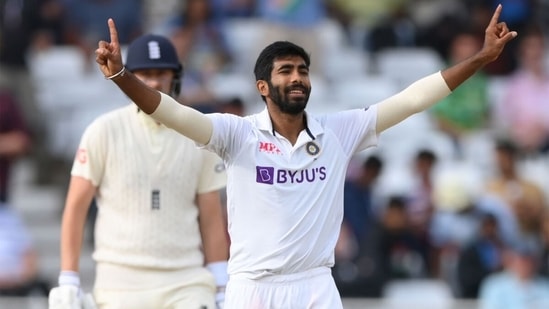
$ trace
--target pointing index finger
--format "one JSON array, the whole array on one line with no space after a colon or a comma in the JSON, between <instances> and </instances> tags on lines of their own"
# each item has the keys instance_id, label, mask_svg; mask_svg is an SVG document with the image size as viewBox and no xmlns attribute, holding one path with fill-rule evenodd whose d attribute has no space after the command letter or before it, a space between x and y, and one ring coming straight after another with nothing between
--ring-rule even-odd
<instances>
[{"instance_id":1,"label":"pointing index finger","mask_svg":"<svg viewBox=\"0 0 549 309\"><path fill-rule=\"evenodd\" d=\"M492 17L490 22L490 26L495 26L498 22L501 13L502 7L501 3L500 5L499 3Z\"/></svg>"},{"instance_id":2,"label":"pointing index finger","mask_svg":"<svg viewBox=\"0 0 549 309\"><path fill-rule=\"evenodd\" d=\"M119 43L118 39L118 35L116 27L113 19L109 17L108 22L109 29L110 35L110 43L118 44Z\"/></svg>"}]
</instances>

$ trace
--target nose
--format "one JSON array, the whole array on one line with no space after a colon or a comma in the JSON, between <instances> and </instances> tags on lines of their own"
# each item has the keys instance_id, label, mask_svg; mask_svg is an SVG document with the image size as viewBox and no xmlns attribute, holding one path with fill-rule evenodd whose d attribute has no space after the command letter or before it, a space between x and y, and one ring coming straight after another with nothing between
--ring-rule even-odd
<instances>
[{"instance_id":1,"label":"nose","mask_svg":"<svg viewBox=\"0 0 549 309\"><path fill-rule=\"evenodd\" d=\"M302 74L300 74L299 70L293 70L291 77L291 83L294 84L302 84L303 82L303 78Z\"/></svg>"}]
</instances>

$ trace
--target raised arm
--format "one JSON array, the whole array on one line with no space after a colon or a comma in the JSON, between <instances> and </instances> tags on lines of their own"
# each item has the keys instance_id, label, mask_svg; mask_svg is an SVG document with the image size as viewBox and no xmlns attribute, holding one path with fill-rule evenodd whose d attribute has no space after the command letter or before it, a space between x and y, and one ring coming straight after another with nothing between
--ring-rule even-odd
<instances>
[{"instance_id":1,"label":"raised arm","mask_svg":"<svg viewBox=\"0 0 549 309\"><path fill-rule=\"evenodd\" d=\"M207 144L211 138L212 130L212 123L205 115L189 107L180 104L175 100L169 96L149 87L124 68L116 26L113 20L109 18L108 23L110 34L110 42L100 41L95 52L97 62L101 71L107 79L112 80L141 110L150 115L158 121L201 144Z\"/></svg>"},{"instance_id":2,"label":"raised arm","mask_svg":"<svg viewBox=\"0 0 549 309\"><path fill-rule=\"evenodd\" d=\"M485 32L485 37L484 44L481 50L471 57L442 71L421 79L411 85L401 92L379 103L378 108L377 124L376 128L379 133L392 126L397 124L413 114L423 111L427 109L448 95L456 88L473 75L484 66L498 58L506 44L518 34L514 31L509 31L505 23L498 21L503 6L498 5Z\"/></svg>"}]
</instances>

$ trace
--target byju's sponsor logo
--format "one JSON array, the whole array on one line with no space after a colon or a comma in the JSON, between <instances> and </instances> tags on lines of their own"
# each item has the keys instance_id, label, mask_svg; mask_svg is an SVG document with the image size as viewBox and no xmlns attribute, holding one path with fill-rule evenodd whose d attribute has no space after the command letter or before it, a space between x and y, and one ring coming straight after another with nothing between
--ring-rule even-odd
<instances>
[{"instance_id":1,"label":"byju's sponsor logo","mask_svg":"<svg viewBox=\"0 0 549 309\"><path fill-rule=\"evenodd\" d=\"M274 182L274 171L275 171L273 167L266 167L256 166L256 182L260 183L269 184L273 184Z\"/></svg>"},{"instance_id":2,"label":"byju's sponsor logo","mask_svg":"<svg viewBox=\"0 0 549 309\"><path fill-rule=\"evenodd\" d=\"M317 181L322 181L326 179L326 167L323 166L310 169L299 170L295 171L289 170L275 170L274 167L270 167L256 166L256 182L261 183L267 184L282 183L311 183Z\"/></svg>"}]
</instances>

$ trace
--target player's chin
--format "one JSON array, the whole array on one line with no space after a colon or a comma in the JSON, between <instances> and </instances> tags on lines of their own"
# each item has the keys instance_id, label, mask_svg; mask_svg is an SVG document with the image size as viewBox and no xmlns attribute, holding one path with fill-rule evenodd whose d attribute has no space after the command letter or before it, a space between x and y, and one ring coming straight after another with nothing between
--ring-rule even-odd
<instances>
[{"instance_id":1,"label":"player's chin","mask_svg":"<svg viewBox=\"0 0 549 309\"><path fill-rule=\"evenodd\" d=\"M289 106L287 108L287 112L291 114L298 114L304 111L306 107L307 103L306 99L305 101L297 102L290 102Z\"/></svg>"}]
</instances>

